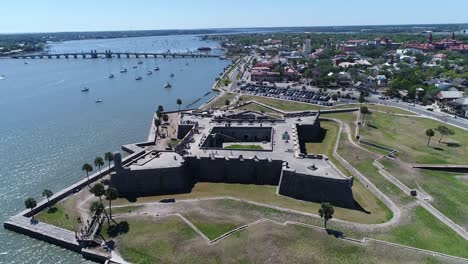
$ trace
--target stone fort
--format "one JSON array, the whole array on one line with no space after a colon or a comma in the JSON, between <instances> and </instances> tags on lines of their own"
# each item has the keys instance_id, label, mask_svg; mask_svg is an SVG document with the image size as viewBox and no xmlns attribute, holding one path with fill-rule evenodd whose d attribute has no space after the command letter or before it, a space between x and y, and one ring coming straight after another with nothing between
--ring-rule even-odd
<instances>
[{"instance_id":1,"label":"stone fort","mask_svg":"<svg viewBox=\"0 0 468 264\"><path fill-rule=\"evenodd\" d=\"M353 178L343 175L328 159L325 155L318 153L307 153L305 147L306 142L320 142L323 132L320 123L320 113L306 112L277 116L268 115L260 112L239 110L204 112L194 110L171 114L171 121L175 122L178 144L172 148L162 146L156 141L126 145L122 148L130 153L141 152L139 156L123 167L120 153L114 153L115 171L111 176L110 185L118 189L121 195L127 197L136 197L169 194L189 193L197 182L252 184L277 186L277 195L282 195L305 201L320 202L328 202L341 207L354 208L355 204L352 192Z\"/></svg>"}]
</instances>

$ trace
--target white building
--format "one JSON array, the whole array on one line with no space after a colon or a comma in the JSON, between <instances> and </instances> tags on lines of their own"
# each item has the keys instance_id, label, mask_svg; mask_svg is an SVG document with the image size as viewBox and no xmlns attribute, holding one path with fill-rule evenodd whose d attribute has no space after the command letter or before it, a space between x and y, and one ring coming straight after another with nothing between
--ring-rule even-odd
<instances>
[{"instance_id":1,"label":"white building","mask_svg":"<svg viewBox=\"0 0 468 264\"><path fill-rule=\"evenodd\" d=\"M303 45L303 53L306 54L310 54L312 52L311 41L310 39L305 39Z\"/></svg>"}]
</instances>

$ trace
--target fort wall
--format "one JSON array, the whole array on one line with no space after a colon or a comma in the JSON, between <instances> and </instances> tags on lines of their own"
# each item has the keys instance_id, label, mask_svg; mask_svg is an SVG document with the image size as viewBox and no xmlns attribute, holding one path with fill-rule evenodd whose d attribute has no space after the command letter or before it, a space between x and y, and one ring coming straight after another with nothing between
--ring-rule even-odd
<instances>
[{"instance_id":1,"label":"fort wall","mask_svg":"<svg viewBox=\"0 0 468 264\"><path fill-rule=\"evenodd\" d=\"M301 200L316 202L328 202L334 205L347 208L354 208L354 201L352 192L353 178L345 179L335 179L303 174L284 168L282 178L279 187L279 194L294 198Z\"/></svg>"}]
</instances>

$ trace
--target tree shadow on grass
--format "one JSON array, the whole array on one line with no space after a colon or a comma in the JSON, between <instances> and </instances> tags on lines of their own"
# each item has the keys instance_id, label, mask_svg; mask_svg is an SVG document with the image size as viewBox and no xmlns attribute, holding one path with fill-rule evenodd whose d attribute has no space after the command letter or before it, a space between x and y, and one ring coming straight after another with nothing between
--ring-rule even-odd
<instances>
[{"instance_id":1,"label":"tree shadow on grass","mask_svg":"<svg viewBox=\"0 0 468 264\"><path fill-rule=\"evenodd\" d=\"M444 143L448 146L446 147L454 148L458 148L462 146L461 144L457 143L447 142L449 143Z\"/></svg>"},{"instance_id":2,"label":"tree shadow on grass","mask_svg":"<svg viewBox=\"0 0 468 264\"><path fill-rule=\"evenodd\" d=\"M444 149L439 147L433 147L434 150L440 151L444 151Z\"/></svg>"},{"instance_id":3,"label":"tree shadow on grass","mask_svg":"<svg viewBox=\"0 0 468 264\"><path fill-rule=\"evenodd\" d=\"M57 212L58 210L59 209L55 207L51 207L47 209L47 213L49 214L53 214Z\"/></svg>"},{"instance_id":4,"label":"tree shadow on grass","mask_svg":"<svg viewBox=\"0 0 468 264\"><path fill-rule=\"evenodd\" d=\"M107 231L107 234L111 237L116 237L119 235L128 233L130 228L129 229L129 225L127 221L122 221L118 223L110 225L110 226Z\"/></svg>"},{"instance_id":5,"label":"tree shadow on grass","mask_svg":"<svg viewBox=\"0 0 468 264\"><path fill-rule=\"evenodd\" d=\"M329 229L327 227L326 231L328 235L331 235L335 237L336 238L342 238L344 235L344 233L340 231Z\"/></svg>"}]
</instances>

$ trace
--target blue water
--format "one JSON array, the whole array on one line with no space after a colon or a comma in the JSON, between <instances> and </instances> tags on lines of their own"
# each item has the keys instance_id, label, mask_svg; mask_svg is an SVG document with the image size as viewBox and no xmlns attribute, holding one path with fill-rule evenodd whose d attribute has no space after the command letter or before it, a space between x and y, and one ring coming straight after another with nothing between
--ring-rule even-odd
<instances>
[{"instance_id":1,"label":"blue water","mask_svg":"<svg viewBox=\"0 0 468 264\"><path fill-rule=\"evenodd\" d=\"M123 59L60 59L28 60L28 65L22 60L0 59L0 74L7 77L0 81L0 177L1 184L0 223L24 208L24 198L31 196L41 201L40 194L45 187L56 192L82 178L81 165L108 151L120 150L120 145L146 140L154 111L158 105L163 105L168 110L177 110L176 99L181 98L184 107L202 97L193 107L198 106L215 94L204 96L210 89L215 79L229 62L214 58L180 59ZM50 50L55 51L119 50L124 51L182 51L193 50L201 46L215 47L218 43L201 41L195 36L165 36L144 38L101 40L90 40L67 42L51 45ZM84 263L80 255L0 228L0 263ZM157 66L160 70L147 77L146 72ZM169 81L173 86L170 90L162 87ZM91 88L88 93L80 92L83 86ZM127 67L128 73L118 73L122 67ZM144 62L136 69L131 69L140 60ZM142 81L136 81L135 76L142 76ZM110 73L115 75L114 79L107 78ZM95 99L102 99L103 103L95 103ZM175 78L168 77L173 71Z\"/></svg>"}]
</instances>

